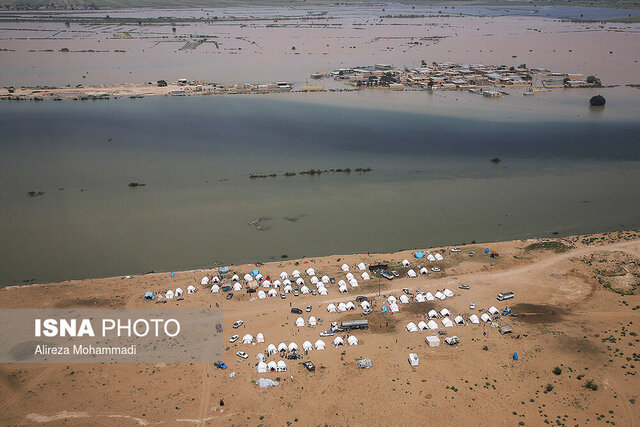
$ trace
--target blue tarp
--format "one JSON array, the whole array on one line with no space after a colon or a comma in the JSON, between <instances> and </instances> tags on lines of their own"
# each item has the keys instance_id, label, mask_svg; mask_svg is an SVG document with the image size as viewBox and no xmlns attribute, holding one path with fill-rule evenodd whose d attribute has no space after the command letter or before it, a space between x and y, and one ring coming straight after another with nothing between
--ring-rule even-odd
<instances>
[{"instance_id":1,"label":"blue tarp","mask_svg":"<svg viewBox=\"0 0 640 427\"><path fill-rule=\"evenodd\" d=\"M485 249L484 253L487 254L489 254L489 248L485 248Z\"/></svg>"},{"instance_id":2,"label":"blue tarp","mask_svg":"<svg viewBox=\"0 0 640 427\"><path fill-rule=\"evenodd\" d=\"M255 277L256 276L259 274L259 270L258 269L254 269L251 273L251 275Z\"/></svg>"},{"instance_id":3,"label":"blue tarp","mask_svg":"<svg viewBox=\"0 0 640 427\"><path fill-rule=\"evenodd\" d=\"M382 313L386 313L388 310L386 306L384 304L382 307Z\"/></svg>"},{"instance_id":4,"label":"blue tarp","mask_svg":"<svg viewBox=\"0 0 640 427\"><path fill-rule=\"evenodd\" d=\"M219 269L219 273L224 274L229 272L229 267L225 267L227 266L223 267L220 267Z\"/></svg>"},{"instance_id":5,"label":"blue tarp","mask_svg":"<svg viewBox=\"0 0 640 427\"><path fill-rule=\"evenodd\" d=\"M154 299L154 295L153 292L149 291L147 291L144 295L144 299Z\"/></svg>"},{"instance_id":6,"label":"blue tarp","mask_svg":"<svg viewBox=\"0 0 640 427\"><path fill-rule=\"evenodd\" d=\"M518 360L518 356L517 352L514 352L513 357L514 360Z\"/></svg>"},{"instance_id":7,"label":"blue tarp","mask_svg":"<svg viewBox=\"0 0 640 427\"><path fill-rule=\"evenodd\" d=\"M415 258L420 259L422 259L424 256L424 252L414 252L414 254Z\"/></svg>"}]
</instances>

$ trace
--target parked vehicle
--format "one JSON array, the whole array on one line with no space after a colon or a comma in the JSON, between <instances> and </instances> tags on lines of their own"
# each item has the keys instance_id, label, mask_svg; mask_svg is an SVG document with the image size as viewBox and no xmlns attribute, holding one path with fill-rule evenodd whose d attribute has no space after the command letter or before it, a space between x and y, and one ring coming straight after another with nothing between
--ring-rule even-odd
<instances>
[{"instance_id":1,"label":"parked vehicle","mask_svg":"<svg viewBox=\"0 0 640 427\"><path fill-rule=\"evenodd\" d=\"M365 296L357 296L355 300L356 302L360 303L364 301L368 301L368 298Z\"/></svg>"},{"instance_id":2,"label":"parked vehicle","mask_svg":"<svg viewBox=\"0 0 640 427\"><path fill-rule=\"evenodd\" d=\"M367 329L369 328L369 324L368 320L356 320L352 321L345 321L341 322L340 327L340 329L345 330Z\"/></svg>"},{"instance_id":3,"label":"parked vehicle","mask_svg":"<svg viewBox=\"0 0 640 427\"><path fill-rule=\"evenodd\" d=\"M456 253L460 252L462 251L458 248L453 248L452 247L451 252Z\"/></svg>"},{"instance_id":4,"label":"parked vehicle","mask_svg":"<svg viewBox=\"0 0 640 427\"><path fill-rule=\"evenodd\" d=\"M310 312L312 309L312 305L308 305L306 308L306 312Z\"/></svg>"},{"instance_id":5,"label":"parked vehicle","mask_svg":"<svg viewBox=\"0 0 640 427\"><path fill-rule=\"evenodd\" d=\"M315 371L315 365L310 361L306 361L301 364L307 369L307 370L311 372Z\"/></svg>"},{"instance_id":6,"label":"parked vehicle","mask_svg":"<svg viewBox=\"0 0 640 427\"><path fill-rule=\"evenodd\" d=\"M230 343L234 343L235 342L239 339L239 335L233 335L229 340Z\"/></svg>"},{"instance_id":7,"label":"parked vehicle","mask_svg":"<svg viewBox=\"0 0 640 427\"><path fill-rule=\"evenodd\" d=\"M294 291L294 295L295 297L299 296L299 291L297 290Z\"/></svg>"},{"instance_id":8,"label":"parked vehicle","mask_svg":"<svg viewBox=\"0 0 640 427\"><path fill-rule=\"evenodd\" d=\"M239 351L236 353L238 357L240 357L244 359L247 359L248 358L248 354L242 351Z\"/></svg>"},{"instance_id":9,"label":"parked vehicle","mask_svg":"<svg viewBox=\"0 0 640 427\"><path fill-rule=\"evenodd\" d=\"M330 330L328 330L320 333L321 338L322 337L326 337L333 336L334 334L334 332Z\"/></svg>"},{"instance_id":10,"label":"parked vehicle","mask_svg":"<svg viewBox=\"0 0 640 427\"><path fill-rule=\"evenodd\" d=\"M227 300L231 300L232 299L234 294L232 293L228 293L226 297Z\"/></svg>"},{"instance_id":11,"label":"parked vehicle","mask_svg":"<svg viewBox=\"0 0 640 427\"><path fill-rule=\"evenodd\" d=\"M501 314L502 316L506 316L508 315L512 312L511 308L506 307L502 312Z\"/></svg>"},{"instance_id":12,"label":"parked vehicle","mask_svg":"<svg viewBox=\"0 0 640 427\"><path fill-rule=\"evenodd\" d=\"M391 280L395 277L384 269L381 273L382 277L387 278L385 279Z\"/></svg>"},{"instance_id":13,"label":"parked vehicle","mask_svg":"<svg viewBox=\"0 0 640 427\"><path fill-rule=\"evenodd\" d=\"M407 288L403 288L402 290L404 293L409 295L410 294L411 294L410 290Z\"/></svg>"},{"instance_id":14,"label":"parked vehicle","mask_svg":"<svg viewBox=\"0 0 640 427\"><path fill-rule=\"evenodd\" d=\"M469 307L472 311L473 310L477 307L476 306L475 302L471 302Z\"/></svg>"},{"instance_id":15,"label":"parked vehicle","mask_svg":"<svg viewBox=\"0 0 640 427\"><path fill-rule=\"evenodd\" d=\"M500 302L501 301L514 298L515 294L512 292L504 292L506 293L502 293L498 294L497 298Z\"/></svg>"},{"instance_id":16,"label":"parked vehicle","mask_svg":"<svg viewBox=\"0 0 640 427\"><path fill-rule=\"evenodd\" d=\"M475 251L471 251L469 254L470 257L476 256L474 255L476 254Z\"/></svg>"},{"instance_id":17,"label":"parked vehicle","mask_svg":"<svg viewBox=\"0 0 640 427\"><path fill-rule=\"evenodd\" d=\"M367 315L372 313L374 311L371 309L367 309L363 311L363 315Z\"/></svg>"},{"instance_id":18,"label":"parked vehicle","mask_svg":"<svg viewBox=\"0 0 640 427\"><path fill-rule=\"evenodd\" d=\"M223 370L227 369L227 365L224 362L220 361L216 361L218 362L214 362L214 366L218 368L219 369L223 369Z\"/></svg>"},{"instance_id":19,"label":"parked vehicle","mask_svg":"<svg viewBox=\"0 0 640 427\"><path fill-rule=\"evenodd\" d=\"M469 290L470 288L471 287L467 284L463 284L459 285L459 287L460 289Z\"/></svg>"},{"instance_id":20,"label":"parked vehicle","mask_svg":"<svg viewBox=\"0 0 640 427\"><path fill-rule=\"evenodd\" d=\"M433 267L430 269L434 272L439 272L441 271L440 268L436 267Z\"/></svg>"},{"instance_id":21,"label":"parked vehicle","mask_svg":"<svg viewBox=\"0 0 640 427\"><path fill-rule=\"evenodd\" d=\"M317 296L317 292L314 288L311 292L311 294L315 296L316 294Z\"/></svg>"},{"instance_id":22,"label":"parked vehicle","mask_svg":"<svg viewBox=\"0 0 640 427\"><path fill-rule=\"evenodd\" d=\"M285 294L284 292L280 294L281 299L286 299L286 292Z\"/></svg>"},{"instance_id":23,"label":"parked vehicle","mask_svg":"<svg viewBox=\"0 0 640 427\"><path fill-rule=\"evenodd\" d=\"M295 353L288 354L286 358L290 360L294 360L301 359L301 355L298 354L294 352Z\"/></svg>"},{"instance_id":24,"label":"parked vehicle","mask_svg":"<svg viewBox=\"0 0 640 427\"><path fill-rule=\"evenodd\" d=\"M250 293L256 293L256 289L252 288L247 288L247 291L245 292Z\"/></svg>"},{"instance_id":25,"label":"parked vehicle","mask_svg":"<svg viewBox=\"0 0 640 427\"><path fill-rule=\"evenodd\" d=\"M301 309L297 308L295 308L295 307L291 309L291 313L297 314L301 314L303 313Z\"/></svg>"},{"instance_id":26,"label":"parked vehicle","mask_svg":"<svg viewBox=\"0 0 640 427\"><path fill-rule=\"evenodd\" d=\"M333 284L337 283L336 282L336 279L333 277L330 278L330 283Z\"/></svg>"},{"instance_id":27,"label":"parked vehicle","mask_svg":"<svg viewBox=\"0 0 640 427\"><path fill-rule=\"evenodd\" d=\"M236 329L240 327L244 322L241 320L236 321L233 325L233 328Z\"/></svg>"},{"instance_id":28,"label":"parked vehicle","mask_svg":"<svg viewBox=\"0 0 640 427\"><path fill-rule=\"evenodd\" d=\"M222 291L225 292L231 291L232 287L231 285L223 285L221 288Z\"/></svg>"},{"instance_id":29,"label":"parked vehicle","mask_svg":"<svg viewBox=\"0 0 640 427\"><path fill-rule=\"evenodd\" d=\"M399 277L399 273L396 271L394 270L390 272L394 277Z\"/></svg>"}]
</instances>

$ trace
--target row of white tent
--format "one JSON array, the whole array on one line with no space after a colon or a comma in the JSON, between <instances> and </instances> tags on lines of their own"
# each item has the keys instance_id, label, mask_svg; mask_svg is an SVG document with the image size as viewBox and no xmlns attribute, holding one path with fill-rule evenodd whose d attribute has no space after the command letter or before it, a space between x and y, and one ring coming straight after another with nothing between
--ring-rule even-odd
<instances>
[{"instance_id":1,"label":"row of white tent","mask_svg":"<svg viewBox=\"0 0 640 427\"><path fill-rule=\"evenodd\" d=\"M280 360L276 363L275 361L271 361L267 363L263 361L259 361L256 370L257 373L276 372L283 372L287 371L287 366L284 360Z\"/></svg>"},{"instance_id":2,"label":"row of white tent","mask_svg":"<svg viewBox=\"0 0 640 427\"><path fill-rule=\"evenodd\" d=\"M310 316L308 320L308 325L309 327L313 327L317 326L317 321L315 317L314 316ZM305 326L305 322L304 318L300 317L299 316L296 320L296 326L299 327L303 327Z\"/></svg>"},{"instance_id":3,"label":"row of white tent","mask_svg":"<svg viewBox=\"0 0 640 427\"><path fill-rule=\"evenodd\" d=\"M213 284L210 290L212 293L216 293L221 292L221 289L219 285L217 284ZM237 292L242 290L242 285L239 283L237 282L233 284L232 290Z\"/></svg>"},{"instance_id":4,"label":"row of white tent","mask_svg":"<svg viewBox=\"0 0 640 427\"><path fill-rule=\"evenodd\" d=\"M441 261L445 258L439 253L435 253L435 255L430 253L428 253L426 259L431 262L437 261ZM411 265L409 261L410 260L405 259L401 262L404 267L408 267Z\"/></svg>"},{"instance_id":5,"label":"row of white tent","mask_svg":"<svg viewBox=\"0 0 640 427\"><path fill-rule=\"evenodd\" d=\"M180 287L176 288L175 292L171 289L165 292L165 298L170 299L181 296L185 293L184 292ZM187 292L188 294L192 294L196 292L196 288L192 285L187 286Z\"/></svg>"},{"instance_id":6,"label":"row of white tent","mask_svg":"<svg viewBox=\"0 0 640 427\"><path fill-rule=\"evenodd\" d=\"M420 321L417 325L413 322L409 322L406 326L407 331L412 332L416 332L420 330L435 330L439 328L438 324L431 317L428 322ZM465 324L464 318L459 315L454 318L453 322L449 317L443 317L441 321L444 327L451 327L455 325L464 326ZM481 320L486 323L492 320L491 316L485 313L479 318L474 314L469 317L469 322L473 324L479 324Z\"/></svg>"},{"instance_id":7,"label":"row of white tent","mask_svg":"<svg viewBox=\"0 0 640 427\"><path fill-rule=\"evenodd\" d=\"M294 342L289 343L288 345L282 341L277 347L273 344L268 345L265 352L267 355L271 355L282 352L299 352L299 346ZM327 347L323 340L318 339L313 345L310 341L305 341L302 345L303 351L323 350ZM347 338L347 343L350 345L358 345L359 341L355 336L351 335ZM333 345L336 346L344 345L344 339L338 336L333 339ZM265 354L259 353L257 357L259 361L265 361Z\"/></svg>"},{"instance_id":8,"label":"row of white tent","mask_svg":"<svg viewBox=\"0 0 640 427\"><path fill-rule=\"evenodd\" d=\"M254 341L254 337L250 334L247 334L243 336L242 341L243 344L250 344ZM262 333L258 333L255 338L256 343L264 343L264 336Z\"/></svg>"},{"instance_id":9,"label":"row of white tent","mask_svg":"<svg viewBox=\"0 0 640 427\"><path fill-rule=\"evenodd\" d=\"M331 313L348 311L349 310L355 310L356 306L353 302L350 301L346 303L342 302L341 302L336 306L335 304L331 303L327 306L327 311Z\"/></svg>"},{"instance_id":10,"label":"row of white tent","mask_svg":"<svg viewBox=\"0 0 640 427\"><path fill-rule=\"evenodd\" d=\"M416 273L414 269L410 269L407 271L407 275L412 278L418 277L417 276L418 274ZM422 275L426 275L430 274L428 269L426 267L422 267L421 269L420 267L419 274Z\"/></svg>"}]
</instances>

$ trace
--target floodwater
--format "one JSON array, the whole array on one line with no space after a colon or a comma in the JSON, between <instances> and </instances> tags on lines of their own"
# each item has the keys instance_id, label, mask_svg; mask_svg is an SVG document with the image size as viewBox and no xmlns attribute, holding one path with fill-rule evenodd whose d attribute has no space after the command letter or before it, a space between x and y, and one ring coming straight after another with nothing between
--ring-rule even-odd
<instances>
[{"instance_id":1,"label":"floodwater","mask_svg":"<svg viewBox=\"0 0 640 427\"><path fill-rule=\"evenodd\" d=\"M487 241L604 231L640 227L640 123L633 117L638 108L633 99L609 100L603 112L591 111L581 96L570 97L561 105L565 115L520 105L525 97L500 99L515 108L492 111L489 104L455 110L466 102L492 102L472 95L457 101L407 92L405 101L388 93L342 93L339 104L330 95L296 94L269 96L162 97L85 102L1 102L0 112L0 285L14 284L33 279L37 282L206 267L219 263L238 263L356 252L390 251L475 241ZM286 172L312 169L352 168L352 173L282 176ZM278 177L250 179L250 174L273 174ZM261 217L262 231L248 224ZM372 172L356 173L357 167L372 167ZM130 188L129 182L145 183L144 187ZM496 165L489 160L496 155L503 160ZM28 191L45 193L29 199Z\"/></svg>"}]
</instances>

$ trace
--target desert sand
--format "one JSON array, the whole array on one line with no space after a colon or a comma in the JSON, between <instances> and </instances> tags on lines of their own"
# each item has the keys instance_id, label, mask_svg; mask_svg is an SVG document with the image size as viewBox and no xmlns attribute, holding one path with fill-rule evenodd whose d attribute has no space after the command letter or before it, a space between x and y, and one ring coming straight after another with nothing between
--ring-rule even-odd
<instances>
[{"instance_id":1,"label":"desert sand","mask_svg":"<svg viewBox=\"0 0 640 427\"><path fill-rule=\"evenodd\" d=\"M461 252L450 252L451 247L427 249L444 255L444 261L415 260L412 253L335 255L311 259L287 260L265 264L232 266L227 279L235 272L241 276L255 268L274 278L282 271L316 269L316 274L345 279L340 267L345 262L358 277L357 263L387 262L400 273L399 279L381 281L383 300L377 298L378 278L364 281L344 295L337 292L337 284L327 285L330 294L256 300L255 295L237 291L231 301L199 284L203 275L217 275L217 269L142 275L131 279L109 278L3 288L0 292L0 307L151 307L154 303L141 298L146 290L157 292L194 285L198 290L181 301L170 300L164 307L196 308L219 305L224 311L225 361L229 368L224 371L207 364L131 365L1 364L0 417L4 424L95 425L180 425L407 425L445 423L452 425L589 425L609 421L611 425L640 426L638 379L640 317L638 287L640 276L640 233L634 230L604 234L551 239L518 241L460 246ZM309 373L295 361L288 360L288 372L256 374L256 354L264 351L269 343L315 341L332 321L366 318L372 323L368 331L354 331L360 345L335 349L331 337L324 338L327 350L310 352L302 360L312 360L318 369ZM498 318L496 325L512 325L514 333L502 336L490 323L447 328L448 336L457 335L461 342L456 346L427 347L424 337L431 332L406 332L405 325L411 321L417 324L431 308L445 308L466 318L494 306L502 310L506 304L495 300L497 292L513 291L517 296L507 304L519 316ZM443 301L401 304L399 314L383 314L379 311L389 295L401 296L403 287L422 292L450 288L456 295ZM357 295L368 295L375 311L364 318L361 308L343 313L327 313L327 304L354 300ZM311 315L324 319L318 327L295 327L296 314L290 314L290 302L295 307L313 306L312 312L301 315L306 319ZM251 345L227 342L230 335L263 332L266 343ZM409 279L400 263L406 257L413 268L438 266L442 271ZM262 376L280 381L278 388L260 389L253 382ZM373 366L365 371L356 368L356 358L371 357ZM412 368L406 359L411 351L419 354L420 365ZM496 259L484 254L484 247L500 254ZM246 361L235 356L240 349L250 355ZM237 319L245 322L237 331L231 327ZM469 291L457 288L462 283L470 285ZM585 388L588 381L598 389ZM277 354L267 360L281 360Z\"/></svg>"}]
</instances>

